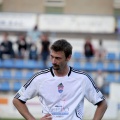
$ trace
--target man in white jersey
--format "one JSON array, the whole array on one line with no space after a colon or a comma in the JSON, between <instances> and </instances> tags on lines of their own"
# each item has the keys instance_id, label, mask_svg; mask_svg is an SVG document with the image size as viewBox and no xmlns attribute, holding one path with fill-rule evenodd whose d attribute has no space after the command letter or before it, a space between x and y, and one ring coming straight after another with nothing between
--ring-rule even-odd
<instances>
[{"instance_id":1,"label":"man in white jersey","mask_svg":"<svg viewBox=\"0 0 120 120\"><path fill-rule=\"evenodd\" d=\"M33 97L38 96L41 103L43 116L40 120L82 120L83 116L84 104L85 97L88 101L97 106L94 116L93 120L101 120L107 108L107 104L105 98L96 86L94 82L90 76L85 72L76 70L69 66L68 65L69 60L71 59L72 51L72 47L70 43L63 39L55 41L52 45L50 49L51 49L50 53L51 61L53 66L52 67L38 72L29 80L27 82L16 94L16 95L13 100L13 103L23 117L27 120L36 120L34 116L30 113L25 103L30 99L35 98Z\"/></svg>"}]
</instances>

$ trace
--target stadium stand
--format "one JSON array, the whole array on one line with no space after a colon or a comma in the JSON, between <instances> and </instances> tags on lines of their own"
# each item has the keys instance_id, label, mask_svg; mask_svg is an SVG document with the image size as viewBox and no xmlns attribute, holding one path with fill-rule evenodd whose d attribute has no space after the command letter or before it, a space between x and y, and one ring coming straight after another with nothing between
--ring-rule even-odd
<instances>
[{"instance_id":1,"label":"stadium stand","mask_svg":"<svg viewBox=\"0 0 120 120\"><path fill-rule=\"evenodd\" d=\"M112 83L109 81L115 82L117 82L116 81L120 83L120 76L118 75L118 77L114 79L114 77L107 77L110 71L110 74L114 74L115 77L117 73L118 74L119 74L120 70L120 54L118 50L118 48L116 48L117 42L118 41L107 40L103 40L103 45L106 46L107 52L107 54L105 60L101 61L96 61L95 58L93 58L89 61L87 61L83 54L83 49L84 39L66 38L67 39L68 39L73 46L73 54L71 62L69 64L75 68L75 69L87 71L92 77L93 79L96 72L96 71L100 70L104 71L105 76L106 74L106 78L105 83L107 80L107 85L103 87L106 94L109 94L109 85ZM36 60L22 59L14 58L16 59L10 59L0 60L0 77L1 81L0 85L1 86L2 83L2 88L0 87L3 92L4 91L8 91L11 90L16 91L19 89L20 85L27 81L34 73L34 72L39 70L44 69L44 65L42 60L40 59ZM98 44L96 39L93 39L92 42L96 49L98 46ZM47 66L49 67L53 66L48 58ZM13 87L9 87L11 83ZM17 49L14 45L15 50ZM4 86L6 90L3 89ZM56 39L60 39L58 38L53 38ZM15 40L16 39L12 40L15 41ZM17 37L12 37L15 38ZM51 41L52 42L55 40Z\"/></svg>"},{"instance_id":2,"label":"stadium stand","mask_svg":"<svg viewBox=\"0 0 120 120\"><path fill-rule=\"evenodd\" d=\"M79 61L75 61L73 64L73 67L78 70L82 69L82 68Z\"/></svg>"},{"instance_id":3,"label":"stadium stand","mask_svg":"<svg viewBox=\"0 0 120 120\"><path fill-rule=\"evenodd\" d=\"M115 53L114 52L111 52L107 53L106 59L109 60L117 60L117 57Z\"/></svg>"},{"instance_id":4,"label":"stadium stand","mask_svg":"<svg viewBox=\"0 0 120 120\"><path fill-rule=\"evenodd\" d=\"M20 82L14 82L13 87L13 91L17 91L22 87L22 83Z\"/></svg>"},{"instance_id":5,"label":"stadium stand","mask_svg":"<svg viewBox=\"0 0 120 120\"><path fill-rule=\"evenodd\" d=\"M83 56L79 51L75 51L73 54L73 59L76 60L80 60Z\"/></svg>"},{"instance_id":6,"label":"stadium stand","mask_svg":"<svg viewBox=\"0 0 120 120\"><path fill-rule=\"evenodd\" d=\"M120 82L120 76L119 74L117 81L119 84Z\"/></svg>"},{"instance_id":7,"label":"stadium stand","mask_svg":"<svg viewBox=\"0 0 120 120\"><path fill-rule=\"evenodd\" d=\"M110 72L114 71L113 72L117 71L116 65L115 62L109 62L106 67L105 70Z\"/></svg>"},{"instance_id":8,"label":"stadium stand","mask_svg":"<svg viewBox=\"0 0 120 120\"><path fill-rule=\"evenodd\" d=\"M2 68L2 60L0 60L0 68Z\"/></svg>"},{"instance_id":9,"label":"stadium stand","mask_svg":"<svg viewBox=\"0 0 120 120\"><path fill-rule=\"evenodd\" d=\"M105 95L109 96L110 92L110 87L111 86L108 85L104 86L103 90Z\"/></svg>"},{"instance_id":10,"label":"stadium stand","mask_svg":"<svg viewBox=\"0 0 120 120\"><path fill-rule=\"evenodd\" d=\"M17 59L19 60L15 60L13 68L14 67L17 69L23 69L25 64L25 61L22 59Z\"/></svg>"},{"instance_id":11,"label":"stadium stand","mask_svg":"<svg viewBox=\"0 0 120 120\"><path fill-rule=\"evenodd\" d=\"M31 71L27 71L24 77L25 80L27 80L31 78L34 73L34 71L30 70Z\"/></svg>"},{"instance_id":12,"label":"stadium stand","mask_svg":"<svg viewBox=\"0 0 120 120\"><path fill-rule=\"evenodd\" d=\"M13 79L17 81L17 80L20 81L24 79L23 71L21 70L16 70L14 75L13 78Z\"/></svg>"},{"instance_id":13,"label":"stadium stand","mask_svg":"<svg viewBox=\"0 0 120 120\"><path fill-rule=\"evenodd\" d=\"M7 81L3 81L5 82L0 83L0 91L2 91L6 92L11 90L10 85L11 84Z\"/></svg>"},{"instance_id":14,"label":"stadium stand","mask_svg":"<svg viewBox=\"0 0 120 120\"><path fill-rule=\"evenodd\" d=\"M95 65L96 70L104 70L104 63L102 62L96 62L96 67Z\"/></svg>"},{"instance_id":15,"label":"stadium stand","mask_svg":"<svg viewBox=\"0 0 120 120\"><path fill-rule=\"evenodd\" d=\"M12 78L12 74L10 70L3 70L0 78L4 80L11 80Z\"/></svg>"},{"instance_id":16,"label":"stadium stand","mask_svg":"<svg viewBox=\"0 0 120 120\"><path fill-rule=\"evenodd\" d=\"M48 68L49 67L53 66L52 65L52 64L49 60L47 63ZM44 67L42 62L41 60L39 66Z\"/></svg>"},{"instance_id":17,"label":"stadium stand","mask_svg":"<svg viewBox=\"0 0 120 120\"><path fill-rule=\"evenodd\" d=\"M108 73L106 77L105 78L105 82L108 84L114 82L116 82L116 79L115 74L111 73Z\"/></svg>"},{"instance_id":18,"label":"stadium stand","mask_svg":"<svg viewBox=\"0 0 120 120\"><path fill-rule=\"evenodd\" d=\"M14 60L12 59L6 59L2 61L2 67L5 68L13 68L14 66Z\"/></svg>"},{"instance_id":19,"label":"stadium stand","mask_svg":"<svg viewBox=\"0 0 120 120\"><path fill-rule=\"evenodd\" d=\"M45 65L44 67L44 64L42 60L38 60L40 61L37 61L37 68L40 69L44 69ZM47 66L50 67L51 66L51 62L49 61L48 60Z\"/></svg>"},{"instance_id":20,"label":"stadium stand","mask_svg":"<svg viewBox=\"0 0 120 120\"><path fill-rule=\"evenodd\" d=\"M118 72L120 72L120 64L119 62L118 68Z\"/></svg>"},{"instance_id":21,"label":"stadium stand","mask_svg":"<svg viewBox=\"0 0 120 120\"><path fill-rule=\"evenodd\" d=\"M27 59L29 60L25 60L25 63L23 67L27 69L36 69L37 67L38 66L36 61L35 60L31 60Z\"/></svg>"},{"instance_id":22,"label":"stadium stand","mask_svg":"<svg viewBox=\"0 0 120 120\"><path fill-rule=\"evenodd\" d=\"M89 62L85 62L84 67L83 65L83 70L90 71L94 71L95 69L95 65L93 63Z\"/></svg>"},{"instance_id":23,"label":"stadium stand","mask_svg":"<svg viewBox=\"0 0 120 120\"><path fill-rule=\"evenodd\" d=\"M120 54L119 52L118 59L119 61L120 59Z\"/></svg>"}]
</instances>

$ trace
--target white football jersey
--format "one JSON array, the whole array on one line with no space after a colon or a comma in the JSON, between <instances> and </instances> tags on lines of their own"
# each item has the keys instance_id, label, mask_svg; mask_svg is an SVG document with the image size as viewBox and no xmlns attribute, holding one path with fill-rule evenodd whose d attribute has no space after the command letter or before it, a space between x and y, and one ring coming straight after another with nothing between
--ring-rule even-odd
<instances>
[{"instance_id":1,"label":"white football jersey","mask_svg":"<svg viewBox=\"0 0 120 120\"><path fill-rule=\"evenodd\" d=\"M41 103L43 114L44 115L48 113L50 113L52 116L52 120L82 120L83 116L84 98L85 98L90 102L95 105L101 101L104 100L104 96L102 94L98 89L94 83L94 82L92 79L86 72L75 70L71 67L70 68L69 72L66 76L62 77L59 77L54 74L52 67L51 68L39 71L29 80L27 82L17 93L15 97L16 98L24 102L25 102L30 99L36 97L34 96L38 96Z\"/></svg>"}]
</instances>

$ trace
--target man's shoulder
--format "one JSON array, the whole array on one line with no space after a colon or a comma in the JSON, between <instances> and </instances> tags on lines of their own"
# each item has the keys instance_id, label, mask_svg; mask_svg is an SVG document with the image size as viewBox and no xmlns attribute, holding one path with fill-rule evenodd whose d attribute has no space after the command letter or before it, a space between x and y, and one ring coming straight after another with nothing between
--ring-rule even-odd
<instances>
[{"instance_id":1,"label":"man's shoulder","mask_svg":"<svg viewBox=\"0 0 120 120\"><path fill-rule=\"evenodd\" d=\"M36 72L36 74L40 75L50 73L50 68L46 68L48 69L43 69Z\"/></svg>"},{"instance_id":2,"label":"man's shoulder","mask_svg":"<svg viewBox=\"0 0 120 120\"><path fill-rule=\"evenodd\" d=\"M80 70L73 68L70 70L74 73L76 73L81 74L85 72L85 71Z\"/></svg>"},{"instance_id":3,"label":"man's shoulder","mask_svg":"<svg viewBox=\"0 0 120 120\"><path fill-rule=\"evenodd\" d=\"M42 81L44 77L49 78L50 74L51 74L50 69L43 69L45 70L40 70L34 73L30 79L28 80L30 81L34 81L35 82L36 81L37 82L41 80L42 78Z\"/></svg>"},{"instance_id":4,"label":"man's shoulder","mask_svg":"<svg viewBox=\"0 0 120 120\"><path fill-rule=\"evenodd\" d=\"M72 68L72 73L77 75L84 76L89 76L87 72L85 71L80 70Z\"/></svg>"}]
</instances>

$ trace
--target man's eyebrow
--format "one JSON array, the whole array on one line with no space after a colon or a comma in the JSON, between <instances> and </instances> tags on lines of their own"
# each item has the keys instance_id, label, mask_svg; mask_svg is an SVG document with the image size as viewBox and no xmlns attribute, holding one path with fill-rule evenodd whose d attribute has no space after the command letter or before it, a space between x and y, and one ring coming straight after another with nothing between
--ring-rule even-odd
<instances>
[{"instance_id":1,"label":"man's eyebrow","mask_svg":"<svg viewBox=\"0 0 120 120\"><path fill-rule=\"evenodd\" d=\"M56 58L62 58L60 57L56 57L52 55L49 56Z\"/></svg>"}]
</instances>

